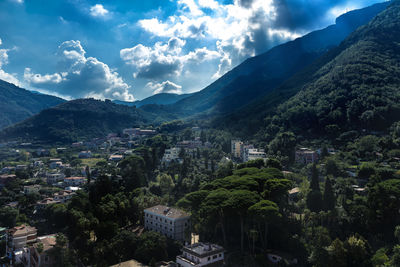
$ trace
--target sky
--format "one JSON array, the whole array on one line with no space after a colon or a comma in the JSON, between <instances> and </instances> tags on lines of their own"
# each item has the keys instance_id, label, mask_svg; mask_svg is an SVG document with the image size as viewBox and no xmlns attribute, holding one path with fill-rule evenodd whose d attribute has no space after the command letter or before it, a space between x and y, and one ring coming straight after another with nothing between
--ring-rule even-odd
<instances>
[{"instance_id":1,"label":"sky","mask_svg":"<svg viewBox=\"0 0 400 267\"><path fill-rule=\"evenodd\" d=\"M323 28L334 23L336 17L350 10L365 7L384 0L101 0L0 0L0 79L13 83L24 88L54 95L69 99L89 97L130 101L139 100L158 93L187 93L199 91L248 58L260 54L277 45L297 38L311 31Z\"/></svg>"}]
</instances>

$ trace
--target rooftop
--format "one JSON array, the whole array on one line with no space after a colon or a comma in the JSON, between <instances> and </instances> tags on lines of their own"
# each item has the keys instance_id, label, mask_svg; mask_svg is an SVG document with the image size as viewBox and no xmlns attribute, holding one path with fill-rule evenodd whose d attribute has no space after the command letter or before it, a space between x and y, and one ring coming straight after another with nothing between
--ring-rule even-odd
<instances>
[{"instance_id":1,"label":"rooftop","mask_svg":"<svg viewBox=\"0 0 400 267\"><path fill-rule=\"evenodd\" d=\"M168 217L173 219L189 217L190 215L182 210L177 209L175 208L171 208L167 206L162 205L158 205L153 207L145 209L145 211L160 215Z\"/></svg>"},{"instance_id":2,"label":"rooftop","mask_svg":"<svg viewBox=\"0 0 400 267\"><path fill-rule=\"evenodd\" d=\"M20 226L15 226L15 227L8 230L11 236L15 237L20 236L28 235L31 234L35 234L37 231L38 230L34 227L33 227L26 225L22 225Z\"/></svg>"},{"instance_id":3,"label":"rooftop","mask_svg":"<svg viewBox=\"0 0 400 267\"><path fill-rule=\"evenodd\" d=\"M211 254L219 253L224 251L224 248L221 246L215 244L205 243L200 242L191 245L185 246L183 249L184 251L197 256L198 257L203 257L207 256Z\"/></svg>"},{"instance_id":4,"label":"rooftop","mask_svg":"<svg viewBox=\"0 0 400 267\"><path fill-rule=\"evenodd\" d=\"M56 239L55 235L46 235L48 236L44 236L38 237L38 241L43 244L43 252L44 252L52 248L56 245ZM39 243L37 243L33 246L37 247Z\"/></svg>"}]
</instances>

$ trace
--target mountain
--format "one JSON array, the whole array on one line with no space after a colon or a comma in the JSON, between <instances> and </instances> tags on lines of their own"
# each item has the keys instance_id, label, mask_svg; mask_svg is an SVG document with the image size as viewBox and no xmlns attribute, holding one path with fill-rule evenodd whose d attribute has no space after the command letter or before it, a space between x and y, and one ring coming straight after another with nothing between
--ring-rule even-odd
<instances>
[{"instance_id":1,"label":"mountain","mask_svg":"<svg viewBox=\"0 0 400 267\"><path fill-rule=\"evenodd\" d=\"M389 3L381 3L362 9L347 13L337 18L336 24L321 30L313 32L295 40L275 47L265 53L255 57L248 59L235 68L201 91L197 92L186 98L177 102L169 107L170 112L177 112L182 116L188 116L202 112L206 114L228 114L248 104L279 86L287 79L310 64L312 62L330 49L338 45L352 32L360 26L368 22L377 14L386 8Z\"/></svg>"},{"instance_id":2,"label":"mountain","mask_svg":"<svg viewBox=\"0 0 400 267\"><path fill-rule=\"evenodd\" d=\"M142 100L131 102L117 100L113 100L114 103L119 104L140 107L144 105L153 105L151 104L160 105L168 105L173 104L191 95L189 94L181 94L165 93L161 93L159 94L153 95Z\"/></svg>"},{"instance_id":3,"label":"mountain","mask_svg":"<svg viewBox=\"0 0 400 267\"><path fill-rule=\"evenodd\" d=\"M0 140L28 140L32 142L59 143L67 143L82 140L88 140L92 138L101 137L113 132L121 132L123 128L138 127L145 125L153 125L166 120L172 120L176 118L167 115L163 116L144 111L135 107L115 104L108 100L104 101L91 99L76 99L42 111L38 114L24 121L4 129L0 133Z\"/></svg>"},{"instance_id":4,"label":"mountain","mask_svg":"<svg viewBox=\"0 0 400 267\"><path fill-rule=\"evenodd\" d=\"M356 132L386 131L395 121L400 121L400 1L393 1L390 5L367 24L359 28L345 39L341 44L324 55L307 68L293 76L281 86L262 99L253 103L244 108L239 112L213 122L221 127L239 124L241 129L246 128L246 121L252 121L251 129L261 128L258 136L265 140L271 140L280 132L288 131L293 132L297 139L310 139L322 137L328 139L339 141Z\"/></svg>"},{"instance_id":5,"label":"mountain","mask_svg":"<svg viewBox=\"0 0 400 267\"><path fill-rule=\"evenodd\" d=\"M18 87L13 84L0 80L0 129L15 123L23 120L39 112L44 109L55 106L66 101L60 98L48 95L35 93Z\"/></svg>"}]
</instances>

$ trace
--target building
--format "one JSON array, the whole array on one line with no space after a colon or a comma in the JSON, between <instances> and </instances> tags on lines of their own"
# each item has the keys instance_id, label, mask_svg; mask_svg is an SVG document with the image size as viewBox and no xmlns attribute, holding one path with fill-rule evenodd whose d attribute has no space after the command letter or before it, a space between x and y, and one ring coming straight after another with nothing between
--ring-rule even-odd
<instances>
[{"instance_id":1,"label":"building","mask_svg":"<svg viewBox=\"0 0 400 267\"><path fill-rule=\"evenodd\" d=\"M123 159L123 155L111 155L109 158L110 161L118 162L122 160Z\"/></svg>"},{"instance_id":2,"label":"building","mask_svg":"<svg viewBox=\"0 0 400 267\"><path fill-rule=\"evenodd\" d=\"M204 145L203 144L201 140L186 140L184 141L178 142L176 145L177 148L190 149L200 148Z\"/></svg>"},{"instance_id":3,"label":"building","mask_svg":"<svg viewBox=\"0 0 400 267\"><path fill-rule=\"evenodd\" d=\"M55 198L46 198L37 202L36 203L35 209L36 211L40 211L44 209L48 206L54 204L62 203L58 200L53 199Z\"/></svg>"},{"instance_id":4,"label":"building","mask_svg":"<svg viewBox=\"0 0 400 267\"><path fill-rule=\"evenodd\" d=\"M51 161L49 165L49 168L52 169L61 168L63 165L62 161Z\"/></svg>"},{"instance_id":5,"label":"building","mask_svg":"<svg viewBox=\"0 0 400 267\"><path fill-rule=\"evenodd\" d=\"M144 215L145 229L155 231L160 233L172 239L179 240L186 240L185 236L186 232L190 229L190 215L182 210L161 205L158 205L144 210Z\"/></svg>"},{"instance_id":6,"label":"building","mask_svg":"<svg viewBox=\"0 0 400 267\"><path fill-rule=\"evenodd\" d=\"M242 155L243 157L243 162L246 162L251 160L262 159L266 159L266 154L263 149L248 148L250 149L246 149L244 154Z\"/></svg>"},{"instance_id":7,"label":"building","mask_svg":"<svg viewBox=\"0 0 400 267\"><path fill-rule=\"evenodd\" d=\"M130 261L121 262L117 264L110 266L111 267L148 267L148 266L141 263L135 260L128 260Z\"/></svg>"},{"instance_id":8,"label":"building","mask_svg":"<svg viewBox=\"0 0 400 267\"><path fill-rule=\"evenodd\" d=\"M176 147L173 148L165 150L162 160L162 162L168 163L172 161L172 160L176 160L179 159L179 153L180 149Z\"/></svg>"},{"instance_id":9,"label":"building","mask_svg":"<svg viewBox=\"0 0 400 267\"><path fill-rule=\"evenodd\" d=\"M78 154L78 158L82 158L86 159L87 158L91 158L92 156L92 155L91 151L82 151Z\"/></svg>"},{"instance_id":10,"label":"building","mask_svg":"<svg viewBox=\"0 0 400 267\"><path fill-rule=\"evenodd\" d=\"M68 190L63 190L59 192L58 192L53 195L55 201L57 201L61 203L64 203L73 197L76 193L72 191Z\"/></svg>"},{"instance_id":11,"label":"building","mask_svg":"<svg viewBox=\"0 0 400 267\"><path fill-rule=\"evenodd\" d=\"M55 262L53 257L52 256L51 251L55 247L56 243L56 236L54 235L48 235L46 236L42 236L37 238L37 243L33 244L34 245L30 247L30 266L35 267L47 267L54 266Z\"/></svg>"},{"instance_id":12,"label":"building","mask_svg":"<svg viewBox=\"0 0 400 267\"><path fill-rule=\"evenodd\" d=\"M239 140L231 140L231 153L234 158L241 158L241 154L243 142Z\"/></svg>"},{"instance_id":13,"label":"building","mask_svg":"<svg viewBox=\"0 0 400 267\"><path fill-rule=\"evenodd\" d=\"M80 186L85 184L86 182L86 178L84 177L66 177L65 179L64 177L64 182L65 186Z\"/></svg>"},{"instance_id":14,"label":"building","mask_svg":"<svg viewBox=\"0 0 400 267\"><path fill-rule=\"evenodd\" d=\"M47 183L51 185L59 182L63 181L65 177L66 176L62 173L56 172L58 173L46 173L46 179Z\"/></svg>"},{"instance_id":15,"label":"building","mask_svg":"<svg viewBox=\"0 0 400 267\"><path fill-rule=\"evenodd\" d=\"M37 240L37 228L26 225L20 225L22 226L17 226L10 229L7 232L6 238L7 242L7 252L14 251L30 245L36 242Z\"/></svg>"},{"instance_id":16,"label":"building","mask_svg":"<svg viewBox=\"0 0 400 267\"><path fill-rule=\"evenodd\" d=\"M317 162L319 158L318 154L317 152L307 148L301 148L295 152L295 159L296 163L304 164L308 164Z\"/></svg>"},{"instance_id":17,"label":"building","mask_svg":"<svg viewBox=\"0 0 400 267\"><path fill-rule=\"evenodd\" d=\"M29 194L35 194L39 193L40 187L41 189L40 185L30 185L28 186L24 186L24 194L28 195Z\"/></svg>"},{"instance_id":18,"label":"building","mask_svg":"<svg viewBox=\"0 0 400 267\"><path fill-rule=\"evenodd\" d=\"M176 257L176 262L178 266L185 267L198 267L203 266L212 267L223 266L224 262L224 250L221 246L213 244L203 243L199 242L194 244L183 247L182 252L184 253L181 255Z\"/></svg>"}]
</instances>

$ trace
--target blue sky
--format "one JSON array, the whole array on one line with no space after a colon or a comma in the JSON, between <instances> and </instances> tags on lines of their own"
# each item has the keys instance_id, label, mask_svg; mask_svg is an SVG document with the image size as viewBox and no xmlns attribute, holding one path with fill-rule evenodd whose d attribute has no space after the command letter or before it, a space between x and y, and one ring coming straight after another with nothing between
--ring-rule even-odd
<instances>
[{"instance_id":1,"label":"blue sky","mask_svg":"<svg viewBox=\"0 0 400 267\"><path fill-rule=\"evenodd\" d=\"M314 30L322 28L334 23L336 17L345 12L377 3L383 0L222 0L105 0L101 1L75 0L0 0L0 78L29 89L57 95L68 99L86 97L105 98L131 101L162 92L185 93L200 90L247 58L261 53L276 45L296 38Z\"/></svg>"}]
</instances>

